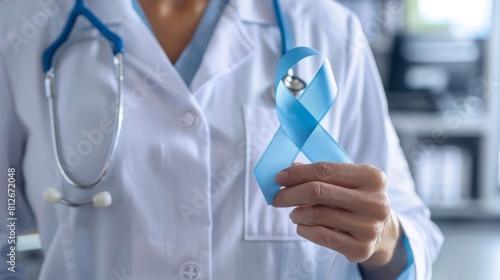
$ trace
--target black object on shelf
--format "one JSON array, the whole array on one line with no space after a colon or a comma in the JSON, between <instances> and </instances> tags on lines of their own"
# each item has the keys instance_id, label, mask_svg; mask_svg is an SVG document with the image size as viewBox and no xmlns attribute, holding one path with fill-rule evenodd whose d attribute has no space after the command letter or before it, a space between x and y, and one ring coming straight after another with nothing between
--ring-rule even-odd
<instances>
[{"instance_id":1,"label":"black object on shelf","mask_svg":"<svg viewBox=\"0 0 500 280\"><path fill-rule=\"evenodd\" d=\"M455 98L473 95L482 96L484 89L481 82L484 54L484 42L479 40L463 40L450 37L431 35L406 35L400 34L395 37L389 79L386 90L390 108L396 110L424 111L433 112L448 109L455 103Z\"/></svg>"},{"instance_id":2,"label":"black object on shelf","mask_svg":"<svg viewBox=\"0 0 500 280\"><path fill-rule=\"evenodd\" d=\"M447 110L456 106L456 100L452 95L448 94L435 95L430 92L425 90L419 91L395 92L387 92L387 98L390 111L405 111L432 112L436 112L443 111Z\"/></svg>"}]
</instances>

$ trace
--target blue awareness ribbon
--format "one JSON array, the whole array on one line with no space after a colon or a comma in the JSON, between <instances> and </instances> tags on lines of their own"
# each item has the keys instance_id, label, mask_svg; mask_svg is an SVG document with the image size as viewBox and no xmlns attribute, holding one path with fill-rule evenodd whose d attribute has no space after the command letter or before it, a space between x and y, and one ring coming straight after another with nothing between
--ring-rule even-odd
<instances>
[{"instance_id":1,"label":"blue awareness ribbon","mask_svg":"<svg viewBox=\"0 0 500 280\"><path fill-rule=\"evenodd\" d=\"M320 122L333 104L337 95L337 86L328 59L313 49L306 47L296 47L285 53L278 65L275 84L277 114L281 125L254 169L253 173L263 193L268 205L271 205L281 186L274 182L275 175L284 169L292 165L300 151L312 162L318 162L322 161L352 163L351 159L343 149L320 124ZM298 98L291 93L282 80L289 69L303 59L311 56L319 56L323 57L323 63L313 79Z\"/></svg>"}]
</instances>

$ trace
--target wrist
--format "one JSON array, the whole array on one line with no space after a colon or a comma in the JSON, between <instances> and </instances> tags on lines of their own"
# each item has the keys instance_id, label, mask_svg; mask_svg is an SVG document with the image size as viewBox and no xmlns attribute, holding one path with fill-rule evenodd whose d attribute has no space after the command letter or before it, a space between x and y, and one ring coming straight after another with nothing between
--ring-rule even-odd
<instances>
[{"instance_id":1,"label":"wrist","mask_svg":"<svg viewBox=\"0 0 500 280\"><path fill-rule=\"evenodd\" d=\"M408 252L404 244L403 239L404 234L398 219L394 212L391 210L391 216L387 222L380 241L375 252L367 261L360 263L358 267L363 279L369 280L388 279L396 279L406 268L408 264Z\"/></svg>"},{"instance_id":2,"label":"wrist","mask_svg":"<svg viewBox=\"0 0 500 280\"><path fill-rule=\"evenodd\" d=\"M395 212L391 210L391 214L389 218L385 224L383 232L372 256L362 263L363 266L383 266L388 264L396 257L400 258L401 257L406 256L405 249L403 244L402 235L402 230L399 221Z\"/></svg>"}]
</instances>

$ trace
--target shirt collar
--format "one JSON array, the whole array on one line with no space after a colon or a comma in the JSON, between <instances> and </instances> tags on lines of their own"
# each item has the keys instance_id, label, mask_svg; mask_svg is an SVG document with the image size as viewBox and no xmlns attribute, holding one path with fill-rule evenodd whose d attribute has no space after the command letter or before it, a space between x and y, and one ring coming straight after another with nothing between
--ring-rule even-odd
<instances>
[{"instance_id":1,"label":"shirt collar","mask_svg":"<svg viewBox=\"0 0 500 280\"><path fill-rule=\"evenodd\" d=\"M133 4L131 0L126 1L122 0L85 0L85 6L100 19L103 23L119 23L123 22L130 12L133 12ZM68 5L71 7L70 10L74 7L74 3Z\"/></svg>"}]
</instances>

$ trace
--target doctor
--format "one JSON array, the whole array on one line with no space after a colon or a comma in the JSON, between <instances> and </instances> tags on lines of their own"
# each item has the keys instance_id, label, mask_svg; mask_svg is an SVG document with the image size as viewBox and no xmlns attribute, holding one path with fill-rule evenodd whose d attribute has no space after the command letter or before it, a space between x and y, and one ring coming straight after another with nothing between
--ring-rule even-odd
<instances>
[{"instance_id":1,"label":"doctor","mask_svg":"<svg viewBox=\"0 0 500 280\"><path fill-rule=\"evenodd\" d=\"M74 1L43 0L36 2L0 1L0 149L1 219L7 221L7 168L16 168L16 235L38 229L45 257L39 279L322 279L430 279L432 264L438 254L443 239L437 227L430 221L428 209L415 193L410 173L389 118L383 90L373 58L359 22L350 11L331 0L282 0L280 5L290 23L295 45L312 47L329 58L339 91L338 98L321 124L343 147L356 164L323 163L294 165L276 175L276 182L284 186L269 207L251 173L278 126L273 95L273 83L276 67L281 55L281 38L270 0L241 1L205 0L108 1L88 0L85 5L111 30L122 38L124 47L123 125L111 166L104 179L91 189L82 190L70 185L62 178L55 162L41 60L42 53L60 35ZM78 20L65 46L55 55L57 104L63 163L74 178L89 183L98 175L106 161L115 123L117 86L109 44L86 20ZM105 209L90 205L75 207L48 203L41 198L48 187L53 187L69 199L81 201L103 191L110 192L112 203ZM2 226L0 279L25 279L20 271L7 271L8 233ZM307 60L296 68L297 74L306 79L316 74L317 63Z\"/></svg>"}]
</instances>

